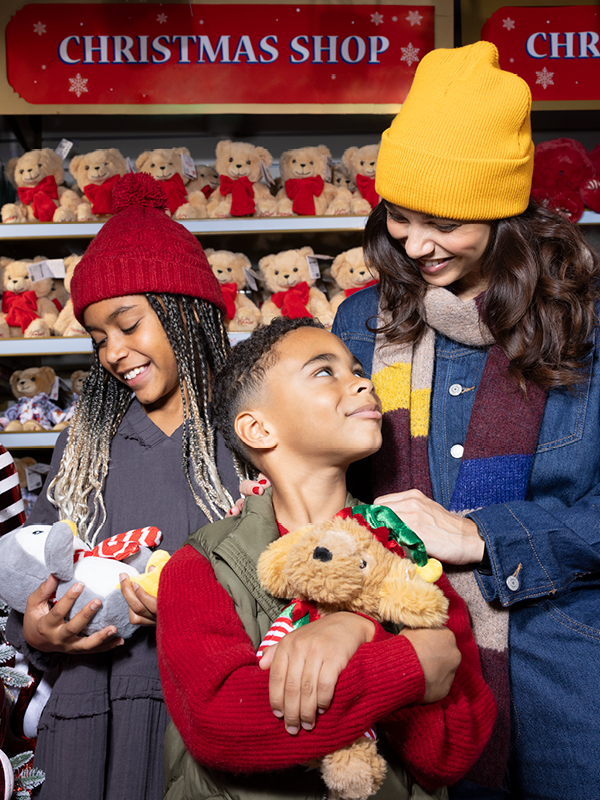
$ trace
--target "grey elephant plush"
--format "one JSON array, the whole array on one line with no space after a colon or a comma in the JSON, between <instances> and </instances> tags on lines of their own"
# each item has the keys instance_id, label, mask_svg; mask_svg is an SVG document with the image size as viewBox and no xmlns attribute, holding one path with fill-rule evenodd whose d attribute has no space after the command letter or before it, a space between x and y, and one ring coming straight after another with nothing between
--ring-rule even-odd
<instances>
[{"instance_id":1,"label":"grey elephant plush","mask_svg":"<svg viewBox=\"0 0 600 800\"><path fill-rule=\"evenodd\" d=\"M93 548L78 538L75 525L69 521L59 521L52 525L26 525L0 537L0 597L14 609L23 613L29 596L51 573L61 580L55 595L57 601L77 582L84 583L84 588L69 613L69 618L81 610L89 601L98 598L103 604L83 632L88 635L111 625L117 626L117 635L126 639L139 627L129 622L129 608L121 592L119 575L124 572L156 597L160 572L170 556L164 551L150 551L162 540L162 534L157 528L146 527L111 537Z\"/></svg>"}]
</instances>

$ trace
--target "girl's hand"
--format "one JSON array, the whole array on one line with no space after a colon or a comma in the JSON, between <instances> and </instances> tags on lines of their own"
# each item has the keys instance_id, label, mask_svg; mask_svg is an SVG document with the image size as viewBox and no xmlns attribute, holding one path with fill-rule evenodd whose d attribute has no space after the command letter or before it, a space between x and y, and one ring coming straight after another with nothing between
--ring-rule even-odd
<instances>
[{"instance_id":1,"label":"girl's hand","mask_svg":"<svg viewBox=\"0 0 600 800\"><path fill-rule=\"evenodd\" d=\"M410 641L419 659L425 677L425 692L422 702L426 704L435 702L444 698L450 690L456 672L460 664L462 656L457 646L454 633L449 629L445 627L434 629L411 629L404 627L400 633Z\"/></svg>"},{"instance_id":2,"label":"girl's hand","mask_svg":"<svg viewBox=\"0 0 600 800\"><path fill-rule=\"evenodd\" d=\"M295 736L301 727L308 731L314 727L317 713L324 713L330 705L339 676L362 643L372 641L375 631L374 623L366 618L349 612L338 612L323 617L288 634L276 645L269 646L258 664L263 669L270 669L269 684L270 705L276 717L283 718L287 732Z\"/></svg>"},{"instance_id":3,"label":"girl's hand","mask_svg":"<svg viewBox=\"0 0 600 800\"><path fill-rule=\"evenodd\" d=\"M114 638L117 631L116 626L109 626L89 636L82 636L81 633L102 605L100 600L92 600L68 621L65 618L84 588L83 584L79 583L70 588L60 600L51 607L49 600L59 586L59 580L51 574L28 598L23 624L23 635L29 645L43 652L82 653L97 653L109 650L123 644L123 638Z\"/></svg>"},{"instance_id":4,"label":"girl's hand","mask_svg":"<svg viewBox=\"0 0 600 800\"><path fill-rule=\"evenodd\" d=\"M133 624L150 627L156 626L157 614L157 601L156 597L152 596L136 583L132 583L130 577L125 573L120 574L120 584L122 593L129 606L129 621Z\"/></svg>"},{"instance_id":5,"label":"girl's hand","mask_svg":"<svg viewBox=\"0 0 600 800\"><path fill-rule=\"evenodd\" d=\"M235 505L228 511L227 516L235 516L240 514L243 507L244 498L253 494L261 496L260 495L264 494L265 489L271 486L269 479L260 472L257 481L245 480L241 482L239 490L242 497L236 501Z\"/></svg>"},{"instance_id":6,"label":"girl's hand","mask_svg":"<svg viewBox=\"0 0 600 800\"><path fill-rule=\"evenodd\" d=\"M460 565L479 563L483 558L485 546L484 540L480 536L475 522L451 513L416 489L387 495L375 499L375 504L387 506L422 539L425 545L428 555L446 563Z\"/></svg>"}]
</instances>

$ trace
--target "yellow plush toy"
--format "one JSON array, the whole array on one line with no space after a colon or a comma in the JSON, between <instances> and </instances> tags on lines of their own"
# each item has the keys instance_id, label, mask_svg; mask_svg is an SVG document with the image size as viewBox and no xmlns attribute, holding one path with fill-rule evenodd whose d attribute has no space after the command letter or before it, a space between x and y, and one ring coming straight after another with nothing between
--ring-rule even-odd
<instances>
[{"instance_id":1,"label":"yellow plush toy","mask_svg":"<svg viewBox=\"0 0 600 800\"><path fill-rule=\"evenodd\" d=\"M168 148L143 152L136 160L135 165L137 172L144 172L151 175L155 180L159 181L167 196L169 212L175 220L202 219L207 217L207 200L203 191L190 191L190 177L184 173L182 156L191 157L188 148L184 147Z\"/></svg>"},{"instance_id":2,"label":"yellow plush toy","mask_svg":"<svg viewBox=\"0 0 600 800\"><path fill-rule=\"evenodd\" d=\"M251 270L251 262L245 254L222 250L215 250L211 248L206 248L205 253L215 276L219 282L227 310L226 329L230 332L242 332L255 330L261 317L260 311L251 299L243 291L247 283L247 279L243 269Z\"/></svg>"},{"instance_id":3,"label":"yellow plush toy","mask_svg":"<svg viewBox=\"0 0 600 800\"><path fill-rule=\"evenodd\" d=\"M339 611L359 612L377 620L417 628L439 628L447 621L448 599L434 582L442 574L441 563L428 558L422 541L388 507L363 505L344 509L331 521L305 526L276 540L262 554L258 562L258 575L263 587L275 597L291 600L267 633L257 653L260 657L266 647L276 644L285 634L322 616ZM371 730L346 747L331 753L321 760L321 774L332 798L364 800L377 791L385 778L386 762L377 751L376 734Z\"/></svg>"},{"instance_id":4,"label":"yellow plush toy","mask_svg":"<svg viewBox=\"0 0 600 800\"><path fill-rule=\"evenodd\" d=\"M6 168L6 177L16 186L19 198L15 203L4 204L1 213L3 223L46 222L74 222L77 218L77 210L82 201L78 194L64 185L64 172L62 158L49 148L45 148L38 150L32 150L17 158L10 159Z\"/></svg>"},{"instance_id":5,"label":"yellow plush toy","mask_svg":"<svg viewBox=\"0 0 600 800\"><path fill-rule=\"evenodd\" d=\"M351 195L347 189L327 181L328 161L331 165L331 155L329 149L323 145L292 149L281 154L279 165L283 185L277 195L277 215L282 216L305 215L344 215L350 213Z\"/></svg>"},{"instance_id":6,"label":"yellow plush toy","mask_svg":"<svg viewBox=\"0 0 600 800\"><path fill-rule=\"evenodd\" d=\"M380 145L374 144L361 147L350 147L343 153L342 162L348 172L352 181L357 185L352 197L352 213L368 215L372 209L379 203L380 198L375 189L376 164Z\"/></svg>"},{"instance_id":7,"label":"yellow plush toy","mask_svg":"<svg viewBox=\"0 0 600 800\"><path fill-rule=\"evenodd\" d=\"M29 281L28 265L45 259L38 257L30 261L13 261L5 265L2 270L2 313L0 317L0 338L15 337L33 338L50 336L59 314L57 307L48 296L53 290L53 279L49 278L34 282Z\"/></svg>"},{"instance_id":8,"label":"yellow plush toy","mask_svg":"<svg viewBox=\"0 0 600 800\"><path fill-rule=\"evenodd\" d=\"M262 182L263 168L268 168L273 162L272 156L265 148L247 143L222 140L217 144L215 167L220 177L220 187L211 194L208 203L208 217L219 218L245 216L269 217L275 215L277 205L266 184Z\"/></svg>"},{"instance_id":9,"label":"yellow plush toy","mask_svg":"<svg viewBox=\"0 0 600 800\"><path fill-rule=\"evenodd\" d=\"M314 286L316 279L311 277L307 257L314 255L313 248L307 247L284 251L263 257L259 262L259 267L265 280L266 288L272 293L269 299L265 301L261 309L261 323L268 324L276 317L283 316L290 318L307 317L311 316L319 319L324 326L330 328L333 323L333 314L327 296Z\"/></svg>"},{"instance_id":10,"label":"yellow plush toy","mask_svg":"<svg viewBox=\"0 0 600 800\"><path fill-rule=\"evenodd\" d=\"M113 214L112 203L112 190L120 178L128 172L127 162L118 149L114 148L96 150L87 154L73 157L71 161L69 171L77 182L79 189L85 194L85 199L77 209L77 220L83 222L104 219Z\"/></svg>"},{"instance_id":11,"label":"yellow plush toy","mask_svg":"<svg viewBox=\"0 0 600 800\"><path fill-rule=\"evenodd\" d=\"M341 291L333 296L330 302L333 313L335 314L339 306L348 296L369 286L374 285L378 282L377 270L366 266L362 247L355 247L338 255L334 260L331 267L331 274Z\"/></svg>"}]
</instances>

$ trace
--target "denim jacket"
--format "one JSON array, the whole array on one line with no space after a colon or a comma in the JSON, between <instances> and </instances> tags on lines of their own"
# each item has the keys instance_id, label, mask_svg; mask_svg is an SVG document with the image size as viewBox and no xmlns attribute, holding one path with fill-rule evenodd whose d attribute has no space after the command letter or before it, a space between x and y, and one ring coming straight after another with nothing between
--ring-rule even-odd
<instances>
[{"instance_id":1,"label":"denim jacket","mask_svg":"<svg viewBox=\"0 0 600 800\"><path fill-rule=\"evenodd\" d=\"M600 710L596 701L600 679L600 332L597 328L588 377L574 391L554 390L549 391L525 500L486 507L469 515L477 524L487 546L492 570L475 572L484 598L510 608L509 639L513 719L512 776L520 797L600 797L600 779L592 765L600 756ZM455 445L464 443L475 396L487 354L485 349L466 346L438 334L437 338L428 451L434 501L448 507L460 463ZM333 329L363 365L367 374L371 374L375 335L366 329L366 322L378 315L379 287L371 287L346 298L337 312ZM558 727L563 734L555 740L548 734ZM574 765L572 774L565 767L566 763Z\"/></svg>"}]
</instances>

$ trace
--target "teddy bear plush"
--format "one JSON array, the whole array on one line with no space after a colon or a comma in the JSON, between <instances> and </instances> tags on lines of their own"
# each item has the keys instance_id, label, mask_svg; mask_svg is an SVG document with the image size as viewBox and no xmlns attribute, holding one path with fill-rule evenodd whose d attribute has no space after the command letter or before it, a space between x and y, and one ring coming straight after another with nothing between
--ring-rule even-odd
<instances>
[{"instance_id":1,"label":"teddy bear plush","mask_svg":"<svg viewBox=\"0 0 600 800\"><path fill-rule=\"evenodd\" d=\"M128 638L139 626L129 623L128 606L120 590L120 573L126 573L152 595L156 597L160 573L169 556L165 551L150 552L162 539L162 532L156 527L146 527L113 536L93 548L78 538L76 527L71 521L60 521L50 525L26 525L0 537L0 597L14 609L23 614L29 596L51 572L60 582L55 595L57 601L77 582L84 583L84 588L66 618L71 618L95 597L102 601L102 606L84 630L85 636L111 625L117 626L117 636Z\"/></svg>"},{"instance_id":2,"label":"teddy bear plush","mask_svg":"<svg viewBox=\"0 0 600 800\"><path fill-rule=\"evenodd\" d=\"M356 190L356 186L347 169L343 164L337 164L333 166L332 177L332 182L334 186L348 189L351 193Z\"/></svg>"},{"instance_id":3,"label":"teddy bear plush","mask_svg":"<svg viewBox=\"0 0 600 800\"><path fill-rule=\"evenodd\" d=\"M50 148L28 151L23 156L9 160L6 169L6 177L16 186L19 200L14 203L5 204L1 209L2 223L47 222L74 222L77 218L77 209L82 201L78 194L64 185L64 172L62 159Z\"/></svg>"},{"instance_id":4,"label":"teddy bear plush","mask_svg":"<svg viewBox=\"0 0 600 800\"><path fill-rule=\"evenodd\" d=\"M375 144L361 147L353 147L347 148L342 157L342 163L346 168L351 178L357 186L352 196L352 213L361 215L368 214L379 203L380 198L375 189L376 166L380 145Z\"/></svg>"},{"instance_id":5,"label":"teddy bear plush","mask_svg":"<svg viewBox=\"0 0 600 800\"><path fill-rule=\"evenodd\" d=\"M215 276L219 282L227 310L226 329L230 332L242 332L255 330L260 319L260 310L243 290L246 286L247 281L244 269L251 270L251 262L245 254L222 250L215 250L211 248L206 248L205 253Z\"/></svg>"},{"instance_id":6,"label":"teddy bear plush","mask_svg":"<svg viewBox=\"0 0 600 800\"><path fill-rule=\"evenodd\" d=\"M586 150L580 142L569 138L560 138L540 143L535 150L532 189L532 196L534 200L564 215L573 222L578 222L584 210L584 202L580 192L580 187L595 176L595 168Z\"/></svg>"},{"instance_id":7,"label":"teddy bear plush","mask_svg":"<svg viewBox=\"0 0 600 800\"><path fill-rule=\"evenodd\" d=\"M187 190L189 194L196 191L202 191L207 201L220 184L220 177L214 166L199 164L196 168L197 177L191 179L187 186Z\"/></svg>"},{"instance_id":8,"label":"teddy bear plush","mask_svg":"<svg viewBox=\"0 0 600 800\"><path fill-rule=\"evenodd\" d=\"M73 157L70 163L69 170L85 197L77 209L77 220L84 222L105 219L113 213L112 204L112 189L119 179L128 172L127 162L118 149L114 148L96 150L86 154Z\"/></svg>"},{"instance_id":9,"label":"teddy bear plush","mask_svg":"<svg viewBox=\"0 0 600 800\"><path fill-rule=\"evenodd\" d=\"M65 414L63 420L53 429L62 429L68 426L74 415L77 407L77 403L82 391L83 385L89 374L89 371L81 370L77 370L71 374L72 400L68 407L65 410Z\"/></svg>"},{"instance_id":10,"label":"teddy bear plush","mask_svg":"<svg viewBox=\"0 0 600 800\"><path fill-rule=\"evenodd\" d=\"M351 193L345 188L325 181L327 166L331 161L330 150L324 145L320 145L289 150L281 154L279 165L283 185L277 195L277 216L310 215L344 215L350 213Z\"/></svg>"},{"instance_id":11,"label":"teddy bear plush","mask_svg":"<svg viewBox=\"0 0 600 800\"><path fill-rule=\"evenodd\" d=\"M307 246L302 248L283 251L261 258L258 265L264 278L266 287L271 293L270 298L265 301L261 309L261 324L269 324L274 317L281 316L290 318L307 317L317 317L323 325L330 328L333 323L333 315L330 304L325 294L314 286L316 279L311 277L306 256L314 255L313 249Z\"/></svg>"},{"instance_id":12,"label":"teddy bear plush","mask_svg":"<svg viewBox=\"0 0 600 800\"><path fill-rule=\"evenodd\" d=\"M424 545L417 535L386 507L361 505L344 509L330 521L308 525L279 538L264 551L258 561L258 576L263 587L274 596L291 601L268 631L256 654L261 656L265 648L277 643L285 634L322 616L340 611L358 612L383 622L422 628L441 627L447 619L448 600L435 582L442 573L441 564L434 559L428 559ZM329 799L365 800L381 786L386 772L386 761L378 754L374 731L367 731L363 736L346 747L323 757L320 765L322 777L329 790Z\"/></svg>"},{"instance_id":13,"label":"teddy bear plush","mask_svg":"<svg viewBox=\"0 0 600 800\"><path fill-rule=\"evenodd\" d=\"M13 372L10 378L10 386L17 403L4 411L0 417L0 427L6 432L25 432L50 430L63 421L65 412L49 398L56 376L54 371L51 367L45 366L24 369Z\"/></svg>"},{"instance_id":14,"label":"teddy bear plush","mask_svg":"<svg viewBox=\"0 0 600 800\"><path fill-rule=\"evenodd\" d=\"M137 172L144 172L151 175L155 180L159 181L167 196L169 212L173 218L178 220L193 219L202 219L207 217L207 199L203 191L189 191L190 177L184 173L182 159L182 155L191 156L187 147L177 147L168 149L159 149L143 152L136 160L135 165Z\"/></svg>"},{"instance_id":15,"label":"teddy bear plush","mask_svg":"<svg viewBox=\"0 0 600 800\"><path fill-rule=\"evenodd\" d=\"M33 338L50 336L59 314L57 307L49 296L52 292L54 279L47 278L34 282L30 282L28 265L45 259L37 257L30 261L12 261L2 268L2 314L0 318L0 338L15 337Z\"/></svg>"},{"instance_id":16,"label":"teddy bear plush","mask_svg":"<svg viewBox=\"0 0 600 800\"><path fill-rule=\"evenodd\" d=\"M262 175L261 163L266 169L272 164L273 158L266 148L247 143L222 140L217 144L215 167L219 175L220 184L219 189L213 192L208 201L207 209L209 218L219 218L245 216L269 217L275 215L277 205L266 184L261 181Z\"/></svg>"},{"instance_id":17,"label":"teddy bear plush","mask_svg":"<svg viewBox=\"0 0 600 800\"><path fill-rule=\"evenodd\" d=\"M68 337L75 336L90 336L85 329L76 319L74 315L72 302L69 298L58 315L53 327L53 333L58 336ZM78 255L72 255L64 258L65 266L64 288L68 293L70 290L70 284L74 271L82 256Z\"/></svg>"},{"instance_id":18,"label":"teddy bear plush","mask_svg":"<svg viewBox=\"0 0 600 800\"><path fill-rule=\"evenodd\" d=\"M334 295L330 302L334 315L342 301L353 293L378 283L378 275L375 268L368 268L364 262L363 247L355 247L338 255L333 261L331 268L331 274L341 291Z\"/></svg>"}]
</instances>

